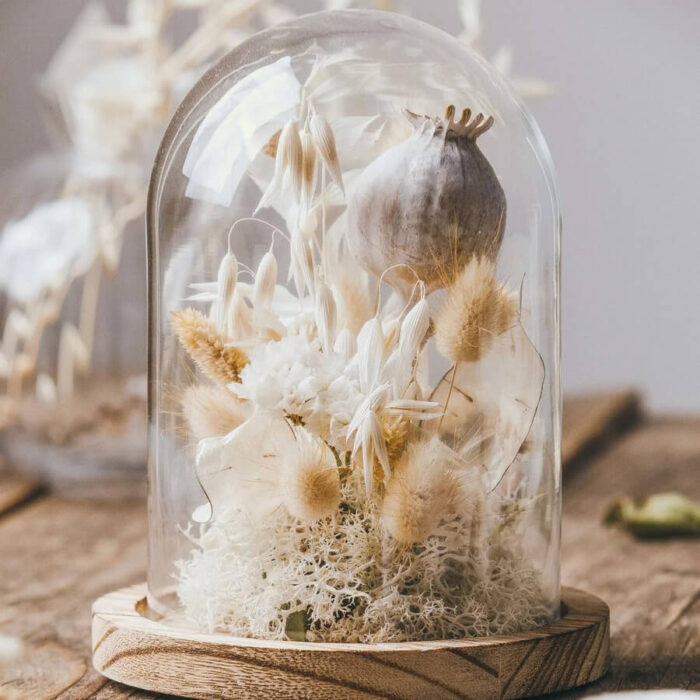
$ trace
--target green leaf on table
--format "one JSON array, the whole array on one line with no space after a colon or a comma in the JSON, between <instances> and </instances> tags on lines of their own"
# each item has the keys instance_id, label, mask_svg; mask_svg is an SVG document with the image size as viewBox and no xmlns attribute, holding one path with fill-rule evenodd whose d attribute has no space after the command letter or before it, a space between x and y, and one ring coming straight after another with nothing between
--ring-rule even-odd
<instances>
[{"instance_id":1,"label":"green leaf on table","mask_svg":"<svg viewBox=\"0 0 700 700\"><path fill-rule=\"evenodd\" d=\"M614 524L623 527L639 538L658 538L678 536L700 536L700 505L694 503L682 495L675 493L661 493L650 496L640 502L627 497L621 498L611 506L604 520L605 524Z\"/></svg>"}]
</instances>

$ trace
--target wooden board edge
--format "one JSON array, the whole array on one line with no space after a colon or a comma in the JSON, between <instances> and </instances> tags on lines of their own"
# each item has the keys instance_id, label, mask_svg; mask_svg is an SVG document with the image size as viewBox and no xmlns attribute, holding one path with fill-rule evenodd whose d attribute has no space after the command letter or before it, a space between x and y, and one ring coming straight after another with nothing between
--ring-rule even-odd
<instances>
[{"instance_id":1,"label":"wooden board edge","mask_svg":"<svg viewBox=\"0 0 700 700\"><path fill-rule=\"evenodd\" d=\"M565 473L581 463L607 445L610 440L638 424L643 419L642 401L639 392L630 389L608 394L582 395L573 395L564 399L564 412L569 407L569 411L575 412L575 420L564 420L562 436L562 463ZM579 417L578 413L585 414Z\"/></svg>"}]
</instances>

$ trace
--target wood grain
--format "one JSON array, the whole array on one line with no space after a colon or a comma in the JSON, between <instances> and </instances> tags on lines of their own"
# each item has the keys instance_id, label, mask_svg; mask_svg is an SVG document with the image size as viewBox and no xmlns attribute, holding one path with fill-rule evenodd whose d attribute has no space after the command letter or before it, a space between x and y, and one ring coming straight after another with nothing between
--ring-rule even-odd
<instances>
[{"instance_id":1,"label":"wood grain","mask_svg":"<svg viewBox=\"0 0 700 700\"><path fill-rule=\"evenodd\" d=\"M617 530L602 527L600 520L609 502L617 496L676 489L700 501L700 418L654 419L638 423L620 438L612 434L605 450L592 456L564 478L562 581L597 594L611 606L611 671L600 680L576 691L566 691L557 697L579 697L607 691L649 688L700 688L700 541L687 539L642 543ZM155 695L108 681L93 669L90 660L90 605L105 592L144 580L146 567L146 508L141 501L118 504L72 503L52 495L42 495L16 506L0 517L0 632L21 637L27 644L29 658L37 658L38 665L13 664L13 694L32 699L56 697L61 700L151 698ZM586 416L584 399L565 399L565 442L579 415ZM67 652L84 660L85 675L74 682L63 674ZM6 689L0 684L0 698Z\"/></svg>"},{"instance_id":2,"label":"wood grain","mask_svg":"<svg viewBox=\"0 0 700 700\"><path fill-rule=\"evenodd\" d=\"M388 698L405 700L428 697L443 699L472 698L478 699L528 697L561 690L598 679L606 669L608 654L608 608L601 600L575 589L563 589L562 619L540 629L516 635L459 641L392 644L339 644L267 641L237 638L219 634L202 634L177 623L153 620L145 616L145 584L117 591L100 598L93 606L92 642L94 667L112 679L141 688L196 698L253 699L267 697L289 700L304 697L329 700L340 697L361 700Z\"/></svg>"}]
</instances>

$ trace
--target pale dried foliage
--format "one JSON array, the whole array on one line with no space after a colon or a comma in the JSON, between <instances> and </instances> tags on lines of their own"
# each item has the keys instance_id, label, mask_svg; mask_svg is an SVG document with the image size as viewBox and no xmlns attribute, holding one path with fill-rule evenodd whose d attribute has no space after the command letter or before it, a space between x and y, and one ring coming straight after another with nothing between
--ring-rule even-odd
<instances>
[{"instance_id":1,"label":"pale dried foliage","mask_svg":"<svg viewBox=\"0 0 700 700\"><path fill-rule=\"evenodd\" d=\"M227 345L224 338L216 328L215 324L200 312L190 307L172 314L172 324L175 332L180 342L191 358L202 372L211 379L227 384L240 381L240 373L248 361L248 357L241 349Z\"/></svg>"},{"instance_id":2,"label":"pale dried foliage","mask_svg":"<svg viewBox=\"0 0 700 700\"><path fill-rule=\"evenodd\" d=\"M495 337L506 331L516 319L517 309L517 298L496 280L495 265L490 259L483 257L473 257L450 287L446 301L438 316L436 323L436 337L439 350L447 357L456 362L476 362L485 354Z\"/></svg>"},{"instance_id":3,"label":"pale dried foliage","mask_svg":"<svg viewBox=\"0 0 700 700\"><path fill-rule=\"evenodd\" d=\"M192 385L185 390L181 402L183 414L193 438L198 440L210 437L226 435L247 419L248 413L240 401L228 390L219 386L199 385Z\"/></svg>"}]
</instances>

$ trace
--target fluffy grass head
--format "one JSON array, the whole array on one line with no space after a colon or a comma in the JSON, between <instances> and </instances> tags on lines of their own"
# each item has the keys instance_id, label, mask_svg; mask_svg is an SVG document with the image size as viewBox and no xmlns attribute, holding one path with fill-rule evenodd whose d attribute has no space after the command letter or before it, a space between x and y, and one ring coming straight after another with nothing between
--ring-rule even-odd
<instances>
[{"instance_id":1,"label":"fluffy grass head","mask_svg":"<svg viewBox=\"0 0 700 700\"><path fill-rule=\"evenodd\" d=\"M517 298L507 291L504 285L498 283L495 272L495 265L491 260L481 257L473 257L450 287L446 301L438 316L436 324L436 336L438 348L444 355L455 362L474 362L479 360L489 348L494 338L508 329L515 319L517 312Z\"/></svg>"},{"instance_id":2,"label":"fluffy grass head","mask_svg":"<svg viewBox=\"0 0 700 700\"><path fill-rule=\"evenodd\" d=\"M217 329L214 323L200 312L190 307L172 314L172 322L173 328L182 346L200 370L208 377L224 384L240 381L240 373L248 362L248 355L238 348L227 345L223 336Z\"/></svg>"},{"instance_id":3,"label":"fluffy grass head","mask_svg":"<svg viewBox=\"0 0 700 700\"><path fill-rule=\"evenodd\" d=\"M338 509L340 501L340 482L338 469L332 452L323 442L312 436L302 428L296 428L296 450L286 456L283 479L280 485L285 506L293 517L306 523L312 523L333 514Z\"/></svg>"},{"instance_id":4,"label":"fluffy grass head","mask_svg":"<svg viewBox=\"0 0 700 700\"><path fill-rule=\"evenodd\" d=\"M387 486L382 509L382 521L389 534L398 542L405 545L410 545L424 541L437 530L441 520L456 510L461 504L459 481L447 467L441 458L437 441L432 440L409 444L401 458Z\"/></svg>"}]
</instances>

